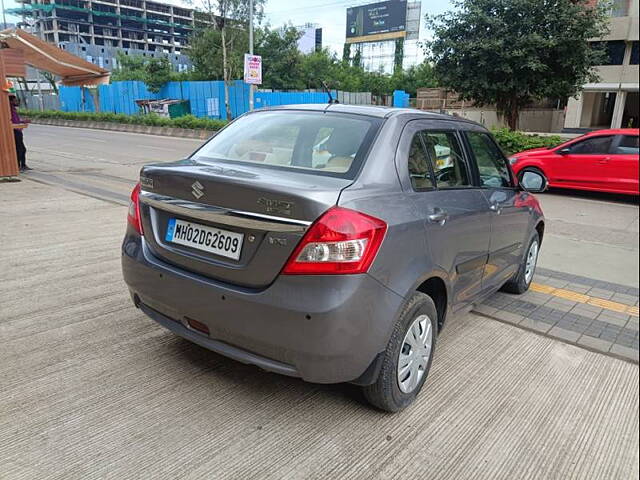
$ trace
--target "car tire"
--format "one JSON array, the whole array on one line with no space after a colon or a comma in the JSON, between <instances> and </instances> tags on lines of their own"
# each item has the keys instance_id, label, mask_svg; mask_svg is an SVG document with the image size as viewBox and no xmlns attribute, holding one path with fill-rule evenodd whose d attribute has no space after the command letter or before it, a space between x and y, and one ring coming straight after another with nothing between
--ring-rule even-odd
<instances>
[{"instance_id":1,"label":"car tire","mask_svg":"<svg viewBox=\"0 0 640 480\"><path fill-rule=\"evenodd\" d=\"M508 281L503 285L502 290L508 293L521 294L526 292L529 288L532 282L535 271L540 246L539 233L535 232L528 245L518 269L517 273Z\"/></svg>"},{"instance_id":2,"label":"car tire","mask_svg":"<svg viewBox=\"0 0 640 480\"><path fill-rule=\"evenodd\" d=\"M544 184L548 186L549 185L548 180L546 176L543 171L536 167L524 167L518 174L518 184L522 184L523 177L526 172L532 172L541 175L544 179Z\"/></svg>"},{"instance_id":3,"label":"car tire","mask_svg":"<svg viewBox=\"0 0 640 480\"><path fill-rule=\"evenodd\" d=\"M364 394L369 403L383 411L396 412L405 408L413 402L426 381L432 361L436 343L437 331L437 310L433 301L428 295L416 291L410 298L402 309L384 353L381 369L377 379L373 384L363 387ZM403 366L402 372L398 367L401 360L402 353L402 364L412 357L411 365L422 365L422 369ZM414 350L412 346L418 343L423 344L422 348ZM430 346L427 354L425 346L429 338ZM417 340L414 334L420 332ZM408 369L408 376L405 376L405 369ZM402 373L403 381L399 380Z\"/></svg>"}]
</instances>

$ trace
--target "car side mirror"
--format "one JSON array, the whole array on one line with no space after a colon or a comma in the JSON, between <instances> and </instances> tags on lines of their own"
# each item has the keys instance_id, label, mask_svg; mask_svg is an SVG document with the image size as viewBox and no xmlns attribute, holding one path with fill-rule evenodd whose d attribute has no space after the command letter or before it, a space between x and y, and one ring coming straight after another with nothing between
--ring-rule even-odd
<instances>
[{"instance_id":1,"label":"car side mirror","mask_svg":"<svg viewBox=\"0 0 640 480\"><path fill-rule=\"evenodd\" d=\"M525 171L521 178L520 184L525 191L532 193L541 193L545 191L548 186L546 178L540 173L532 171Z\"/></svg>"},{"instance_id":2,"label":"car side mirror","mask_svg":"<svg viewBox=\"0 0 640 480\"><path fill-rule=\"evenodd\" d=\"M566 155L570 153L571 151L572 150L568 147L558 150L557 153L558 153L562 155Z\"/></svg>"}]
</instances>

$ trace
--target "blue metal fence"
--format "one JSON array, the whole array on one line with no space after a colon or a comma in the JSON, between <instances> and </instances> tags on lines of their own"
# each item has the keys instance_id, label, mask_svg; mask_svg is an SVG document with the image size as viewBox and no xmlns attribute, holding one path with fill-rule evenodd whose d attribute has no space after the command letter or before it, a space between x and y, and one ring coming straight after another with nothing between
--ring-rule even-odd
<instances>
[{"instance_id":1,"label":"blue metal fence","mask_svg":"<svg viewBox=\"0 0 640 480\"><path fill-rule=\"evenodd\" d=\"M256 92L255 97L255 108L261 108L281 105L300 104L328 103L329 98L327 93L323 92ZM333 91L332 94L333 98L337 98L337 92Z\"/></svg>"},{"instance_id":2,"label":"blue metal fence","mask_svg":"<svg viewBox=\"0 0 640 480\"><path fill-rule=\"evenodd\" d=\"M169 82L157 93L150 92L142 81L123 81L100 86L98 92L100 112L135 114L140 111L134 100L163 99L176 99L189 100L191 112L194 116L221 119L226 119L224 95L224 83L220 81L200 82L196 81L182 82ZM328 95L323 92L255 92L255 107L258 108L291 104L328 103ZM60 87L61 107L63 111L96 111L91 94L85 87L84 96L80 87ZM249 110L249 85L241 81L234 81L229 89L231 114L234 118ZM333 91L333 98L337 98L337 92Z\"/></svg>"}]
</instances>

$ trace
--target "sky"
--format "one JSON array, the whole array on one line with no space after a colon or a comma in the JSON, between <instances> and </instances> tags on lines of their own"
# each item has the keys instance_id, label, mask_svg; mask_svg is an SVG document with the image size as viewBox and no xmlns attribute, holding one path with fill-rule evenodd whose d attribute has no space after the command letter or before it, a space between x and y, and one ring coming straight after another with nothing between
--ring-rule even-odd
<instances>
[{"instance_id":1,"label":"sky","mask_svg":"<svg viewBox=\"0 0 640 480\"><path fill-rule=\"evenodd\" d=\"M273 27L278 27L289 23L296 26L310 22L319 24L323 29L323 45L335 52L341 54L345 39L346 23L346 8L375 2L375 0L300 0L296 1L290 0L267 0L265 6L265 21ZM422 0L422 17L426 14L439 14L452 8L451 0ZM6 8L14 8L16 4L15 0L3 0ZM182 0L171 0L166 3L187 6ZM422 22L420 35L421 39L426 38L426 33ZM7 22L15 22L17 18L7 17Z\"/></svg>"}]
</instances>

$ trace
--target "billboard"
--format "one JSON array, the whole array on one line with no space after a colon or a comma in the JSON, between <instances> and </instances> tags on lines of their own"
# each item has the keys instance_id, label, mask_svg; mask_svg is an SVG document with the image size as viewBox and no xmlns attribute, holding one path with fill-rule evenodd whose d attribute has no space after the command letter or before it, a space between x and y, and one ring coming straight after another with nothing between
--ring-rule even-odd
<instances>
[{"instance_id":1,"label":"billboard","mask_svg":"<svg viewBox=\"0 0 640 480\"><path fill-rule=\"evenodd\" d=\"M407 3L405 0L392 0L349 8L347 10L346 42L351 43L386 40L396 38L404 38L406 34L406 25Z\"/></svg>"}]
</instances>

